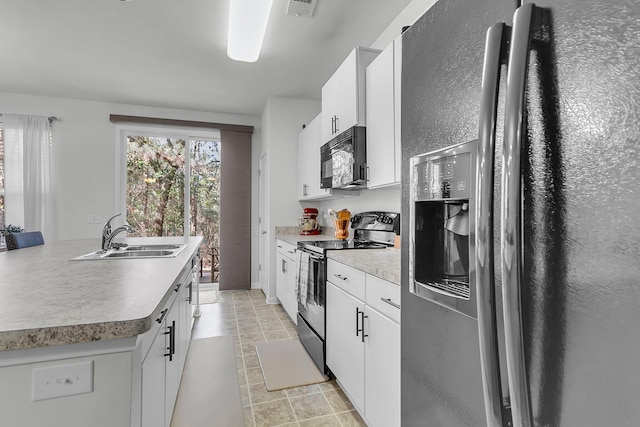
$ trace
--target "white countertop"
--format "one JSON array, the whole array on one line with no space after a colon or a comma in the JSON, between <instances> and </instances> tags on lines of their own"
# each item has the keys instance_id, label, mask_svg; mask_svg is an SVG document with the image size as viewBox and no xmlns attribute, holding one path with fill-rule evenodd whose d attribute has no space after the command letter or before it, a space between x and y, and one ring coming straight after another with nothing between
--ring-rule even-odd
<instances>
[{"instance_id":1,"label":"white countertop","mask_svg":"<svg viewBox=\"0 0 640 427\"><path fill-rule=\"evenodd\" d=\"M0 351L130 337L143 333L150 328L153 313L168 297L173 283L202 242L202 237L165 237L161 238L134 238L121 240L130 244L159 243L188 243L187 247L174 258L124 259L86 261L74 261L70 259L100 249L100 239L90 239L58 242L0 253Z\"/></svg>"},{"instance_id":2,"label":"white countertop","mask_svg":"<svg viewBox=\"0 0 640 427\"><path fill-rule=\"evenodd\" d=\"M399 249L389 248L384 249L368 249L346 250L331 250L327 252L327 258L350 266L373 276L380 278L396 285L400 286L401 282L400 267L401 269L401 258Z\"/></svg>"}]
</instances>

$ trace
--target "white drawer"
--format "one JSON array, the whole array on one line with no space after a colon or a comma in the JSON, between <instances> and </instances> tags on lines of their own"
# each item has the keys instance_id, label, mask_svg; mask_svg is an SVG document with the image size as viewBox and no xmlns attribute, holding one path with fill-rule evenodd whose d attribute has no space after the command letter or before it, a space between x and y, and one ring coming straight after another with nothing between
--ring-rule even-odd
<instances>
[{"instance_id":1,"label":"white drawer","mask_svg":"<svg viewBox=\"0 0 640 427\"><path fill-rule=\"evenodd\" d=\"M363 301L365 300L365 274L364 272L331 259L327 259L327 280L346 292Z\"/></svg>"},{"instance_id":2,"label":"white drawer","mask_svg":"<svg viewBox=\"0 0 640 427\"><path fill-rule=\"evenodd\" d=\"M281 240L276 240L276 247L277 251L282 253L285 256L289 258L294 259L295 257L296 246L294 245Z\"/></svg>"},{"instance_id":3,"label":"white drawer","mask_svg":"<svg viewBox=\"0 0 640 427\"><path fill-rule=\"evenodd\" d=\"M400 307L401 290L400 286L371 275L366 275L366 304L400 324Z\"/></svg>"}]
</instances>

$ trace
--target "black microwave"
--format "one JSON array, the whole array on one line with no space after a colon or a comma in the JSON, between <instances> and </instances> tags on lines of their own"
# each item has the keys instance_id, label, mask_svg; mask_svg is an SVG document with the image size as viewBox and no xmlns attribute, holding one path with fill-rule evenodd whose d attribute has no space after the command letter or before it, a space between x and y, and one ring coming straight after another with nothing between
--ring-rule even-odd
<instances>
[{"instance_id":1,"label":"black microwave","mask_svg":"<svg viewBox=\"0 0 640 427\"><path fill-rule=\"evenodd\" d=\"M361 126L355 126L346 130L328 142L321 146L320 152L321 162L321 188L354 189L366 187L366 128Z\"/></svg>"}]
</instances>

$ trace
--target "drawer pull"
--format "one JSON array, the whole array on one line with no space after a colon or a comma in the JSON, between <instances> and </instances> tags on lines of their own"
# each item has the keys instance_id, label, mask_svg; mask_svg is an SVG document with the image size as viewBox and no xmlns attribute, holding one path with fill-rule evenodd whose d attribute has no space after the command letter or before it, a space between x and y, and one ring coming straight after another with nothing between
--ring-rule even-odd
<instances>
[{"instance_id":1,"label":"drawer pull","mask_svg":"<svg viewBox=\"0 0 640 427\"><path fill-rule=\"evenodd\" d=\"M348 278L339 274L334 274L335 277L339 279L344 281L348 280Z\"/></svg>"},{"instance_id":2,"label":"drawer pull","mask_svg":"<svg viewBox=\"0 0 640 427\"><path fill-rule=\"evenodd\" d=\"M160 317L155 320L159 323L162 323L163 320L168 311L168 309L161 310Z\"/></svg>"},{"instance_id":3,"label":"drawer pull","mask_svg":"<svg viewBox=\"0 0 640 427\"><path fill-rule=\"evenodd\" d=\"M380 300L398 309L402 308L401 307L400 304L397 304L393 302L390 298L385 298L381 297Z\"/></svg>"}]
</instances>

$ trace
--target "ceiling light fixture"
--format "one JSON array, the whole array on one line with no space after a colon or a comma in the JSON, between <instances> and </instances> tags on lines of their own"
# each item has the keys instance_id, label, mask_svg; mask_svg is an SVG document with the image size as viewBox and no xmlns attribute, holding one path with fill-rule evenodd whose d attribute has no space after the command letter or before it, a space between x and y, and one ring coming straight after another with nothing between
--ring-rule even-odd
<instances>
[{"instance_id":1,"label":"ceiling light fixture","mask_svg":"<svg viewBox=\"0 0 640 427\"><path fill-rule=\"evenodd\" d=\"M228 57L234 60L246 62L255 62L259 57L273 0L230 0L228 43L227 52Z\"/></svg>"}]
</instances>

